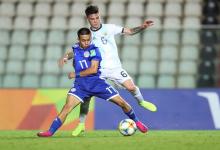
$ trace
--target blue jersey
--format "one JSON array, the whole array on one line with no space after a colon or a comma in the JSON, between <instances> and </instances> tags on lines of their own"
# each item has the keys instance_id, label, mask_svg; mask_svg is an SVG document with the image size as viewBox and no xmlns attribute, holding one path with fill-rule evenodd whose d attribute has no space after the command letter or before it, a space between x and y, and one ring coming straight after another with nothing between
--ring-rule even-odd
<instances>
[{"instance_id":1,"label":"blue jersey","mask_svg":"<svg viewBox=\"0 0 220 150\"><path fill-rule=\"evenodd\" d=\"M102 60L101 55L98 48L93 44L91 44L88 48L84 49L83 49L78 45L80 44L76 44L72 47L73 51L74 57L73 65L75 69L76 74L91 67L91 60L95 60L99 61L99 64L97 73L93 74L83 77L79 77L75 79L73 87L69 90L68 94L75 96L78 99L82 102L83 102L93 96L98 96L96 97L102 98L106 100L109 100L118 95L118 91L114 89L111 85L107 84L104 79L101 79L100 76L101 73L99 69L100 69L100 61Z\"/></svg>"},{"instance_id":2,"label":"blue jersey","mask_svg":"<svg viewBox=\"0 0 220 150\"><path fill-rule=\"evenodd\" d=\"M92 74L85 77L97 76L100 76L101 73L99 69L100 69L100 63L102 59L99 50L94 44L90 44L89 48L83 49L79 46L79 43L78 43L73 46L72 47L74 56L73 65L75 69L76 74L91 67L91 62L92 60L96 60L100 62L99 63L98 70L96 74Z\"/></svg>"}]
</instances>

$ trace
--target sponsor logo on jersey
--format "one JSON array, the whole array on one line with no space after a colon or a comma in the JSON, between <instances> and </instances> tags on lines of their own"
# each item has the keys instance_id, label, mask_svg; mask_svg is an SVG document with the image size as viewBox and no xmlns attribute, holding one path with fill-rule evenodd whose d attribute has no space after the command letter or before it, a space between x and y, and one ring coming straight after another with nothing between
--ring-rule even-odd
<instances>
[{"instance_id":1,"label":"sponsor logo on jersey","mask_svg":"<svg viewBox=\"0 0 220 150\"><path fill-rule=\"evenodd\" d=\"M90 50L90 55L91 57L96 56L96 51L94 50Z\"/></svg>"}]
</instances>

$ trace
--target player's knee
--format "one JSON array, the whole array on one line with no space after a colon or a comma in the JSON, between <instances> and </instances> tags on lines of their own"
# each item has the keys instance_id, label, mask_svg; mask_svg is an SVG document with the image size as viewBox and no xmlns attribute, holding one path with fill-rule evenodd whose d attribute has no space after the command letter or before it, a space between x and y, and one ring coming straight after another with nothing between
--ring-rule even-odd
<instances>
[{"instance_id":1,"label":"player's knee","mask_svg":"<svg viewBox=\"0 0 220 150\"><path fill-rule=\"evenodd\" d=\"M134 85L130 85L126 87L127 90L131 92L137 91L136 90L136 86Z\"/></svg>"}]
</instances>

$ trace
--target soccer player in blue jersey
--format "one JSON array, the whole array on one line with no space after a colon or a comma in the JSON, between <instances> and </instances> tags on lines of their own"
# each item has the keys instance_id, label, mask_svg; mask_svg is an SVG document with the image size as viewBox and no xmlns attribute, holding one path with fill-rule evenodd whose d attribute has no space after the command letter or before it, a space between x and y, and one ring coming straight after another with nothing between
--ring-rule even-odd
<instances>
[{"instance_id":1,"label":"soccer player in blue jersey","mask_svg":"<svg viewBox=\"0 0 220 150\"><path fill-rule=\"evenodd\" d=\"M117 91L110 85L106 83L104 79L100 78L100 63L102 59L98 48L93 44L91 44L91 31L87 28L82 28L78 30L78 36L79 42L72 46L72 55L64 57L65 59L69 59L74 57L73 61L73 65L76 71L68 74L68 78L75 78L75 80L72 88L69 90L66 102L61 111L51 124L49 130L37 133L38 137L49 137L53 135L59 128L63 123L68 115L78 104L83 103L88 100L93 96L97 96L98 97L112 102L121 107L124 112L130 119L134 120L139 130L144 133L149 129L140 121L139 121L130 105L122 98L120 96ZM61 67L63 64L61 61L60 63Z\"/></svg>"},{"instance_id":2,"label":"soccer player in blue jersey","mask_svg":"<svg viewBox=\"0 0 220 150\"><path fill-rule=\"evenodd\" d=\"M132 28L123 27L113 24L105 24L101 22L101 18L100 16L98 6L91 5L86 8L85 13L88 21L90 25L90 29L92 33L92 40L94 44L98 47L102 56L101 69L101 77L113 81L117 85L119 85L123 87L131 93L137 101L140 106L153 112L157 111L157 107L151 102L145 100L141 93L139 89L134 83L132 79L126 71L127 70L123 69L118 55L118 51L114 36L119 35L132 35L137 34L143 31L147 28L153 25L153 21L149 20L145 20L140 26ZM76 129L72 133L73 136L76 136L85 130L85 119L88 112L89 106L89 101L87 101L81 105L80 112L80 122Z\"/></svg>"}]
</instances>

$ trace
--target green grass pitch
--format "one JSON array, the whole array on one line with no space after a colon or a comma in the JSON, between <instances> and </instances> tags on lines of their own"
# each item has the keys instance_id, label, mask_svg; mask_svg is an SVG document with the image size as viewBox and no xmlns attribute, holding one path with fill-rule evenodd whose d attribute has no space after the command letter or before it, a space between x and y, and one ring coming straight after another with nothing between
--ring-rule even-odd
<instances>
[{"instance_id":1,"label":"green grass pitch","mask_svg":"<svg viewBox=\"0 0 220 150\"><path fill-rule=\"evenodd\" d=\"M53 149L62 150L220 150L220 130L200 130L196 131L186 130L178 130L174 131L168 130L157 130L149 131L148 134L143 134L137 131L134 136L126 137L122 136L118 131L105 131L98 130L86 132L85 134L78 137L71 137L71 131L58 131L53 137L47 138L38 138L36 135L37 131L0 131L0 150L55 150Z\"/></svg>"}]
</instances>

